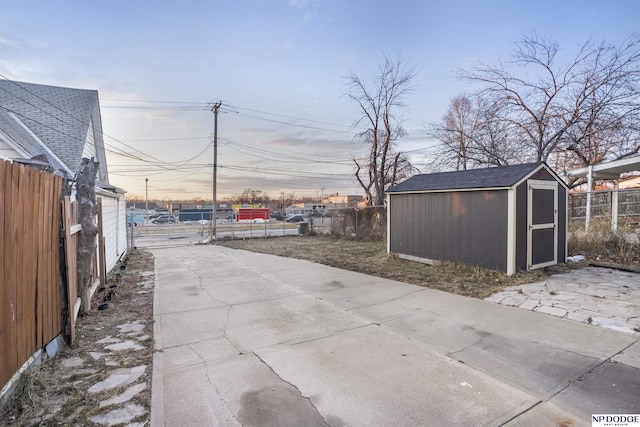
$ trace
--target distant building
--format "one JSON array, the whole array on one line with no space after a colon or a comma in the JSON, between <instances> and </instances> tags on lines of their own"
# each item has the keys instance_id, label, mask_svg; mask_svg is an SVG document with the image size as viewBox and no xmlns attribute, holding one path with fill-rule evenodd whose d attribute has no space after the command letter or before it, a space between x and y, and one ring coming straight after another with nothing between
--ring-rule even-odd
<instances>
[{"instance_id":1,"label":"distant building","mask_svg":"<svg viewBox=\"0 0 640 427\"><path fill-rule=\"evenodd\" d=\"M126 205L127 209L142 210L143 210L147 209L147 205L149 211L155 211L157 206L157 202L153 202L149 201L147 204L145 201L127 201Z\"/></svg>"},{"instance_id":2,"label":"distant building","mask_svg":"<svg viewBox=\"0 0 640 427\"><path fill-rule=\"evenodd\" d=\"M621 179L619 183L619 188L622 189L633 189L640 188L640 176L634 176L623 179Z\"/></svg>"},{"instance_id":3,"label":"distant building","mask_svg":"<svg viewBox=\"0 0 640 427\"><path fill-rule=\"evenodd\" d=\"M291 205L285 208L285 212L287 215L292 214L302 214L306 216L319 216L331 213L333 211L363 207L367 204L363 196L355 195L345 195L341 196L336 194L324 198L321 203L316 202L306 203L299 203Z\"/></svg>"},{"instance_id":4,"label":"distant building","mask_svg":"<svg viewBox=\"0 0 640 427\"><path fill-rule=\"evenodd\" d=\"M341 209L361 207L365 202L364 197L359 195L330 195L324 198L323 202L326 206L327 209Z\"/></svg>"}]
</instances>

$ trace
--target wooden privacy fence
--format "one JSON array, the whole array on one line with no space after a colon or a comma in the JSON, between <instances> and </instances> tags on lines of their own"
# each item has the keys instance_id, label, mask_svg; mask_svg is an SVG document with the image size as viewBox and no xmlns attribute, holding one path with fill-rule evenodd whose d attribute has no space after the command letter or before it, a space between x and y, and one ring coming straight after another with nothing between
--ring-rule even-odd
<instances>
[{"instance_id":1,"label":"wooden privacy fence","mask_svg":"<svg viewBox=\"0 0 640 427\"><path fill-rule=\"evenodd\" d=\"M21 164L0 161L0 355L0 387L4 386L9 380L33 354L62 332L63 328L60 265L60 230L62 178Z\"/></svg>"},{"instance_id":2,"label":"wooden privacy fence","mask_svg":"<svg viewBox=\"0 0 640 427\"><path fill-rule=\"evenodd\" d=\"M629 224L636 226L640 220L640 189L635 188L631 189L592 191L591 196L590 216L593 218L604 218L608 221L611 217L613 210L613 203L616 198L613 193L617 193L618 210L618 223L621 225ZM584 192L569 193L569 198L568 215L571 222L580 222L584 223L586 217L587 197L588 194Z\"/></svg>"}]
</instances>

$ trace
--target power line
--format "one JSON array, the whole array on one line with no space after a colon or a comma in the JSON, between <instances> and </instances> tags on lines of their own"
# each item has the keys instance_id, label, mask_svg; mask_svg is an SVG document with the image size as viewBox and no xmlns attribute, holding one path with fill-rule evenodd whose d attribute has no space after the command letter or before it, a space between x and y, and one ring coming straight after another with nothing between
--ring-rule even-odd
<instances>
[{"instance_id":1,"label":"power line","mask_svg":"<svg viewBox=\"0 0 640 427\"><path fill-rule=\"evenodd\" d=\"M341 124L299 117L269 112L234 105L227 102L226 105L220 110L229 113L242 114L236 111L230 109L243 110L266 115L285 118L293 120L297 120L346 128L351 128L350 125ZM131 103L154 104L174 104L188 106L187 108L197 109L199 110L208 109L207 105L213 103L204 103L196 101L143 100L121 99L113 99L103 98L102 100L106 102L120 102ZM139 106L131 108L135 108L145 109L149 107ZM105 106L108 108L119 108L116 106Z\"/></svg>"},{"instance_id":2,"label":"power line","mask_svg":"<svg viewBox=\"0 0 640 427\"><path fill-rule=\"evenodd\" d=\"M131 149L141 155L137 155L107 143L103 144L105 151L126 158L144 163L133 168L111 170L110 173L117 176L135 176L140 173L159 175L168 172L186 173L201 170L211 165L195 164L190 163L201 155L208 149L209 144L200 152L189 159L171 162L165 161L150 155L106 133L100 129L102 135ZM339 166L346 166L352 159L329 159L325 160L300 156L261 148L226 139L227 145L243 154L269 161L274 161L282 163L321 164ZM223 167L227 170L301 178L325 179L340 181L350 180L347 174L336 174L314 173L291 170L256 168L228 165ZM17 82L10 80L0 73L0 76L30 94L63 113L67 117L86 125L85 121L62 109ZM276 120L225 110L229 114L233 113L244 117L269 121L276 123L313 129L340 132L336 130ZM273 116L334 126L347 127L346 125L340 125L332 123L294 117L244 108L239 109ZM27 120L31 121L82 143L86 141L53 127L3 107L6 111L10 111ZM7 91L16 98L60 122L67 125L71 125L68 121L63 119L15 94ZM201 104L193 104L177 101L144 101L149 102L180 104L180 108L202 109ZM205 139L205 137L171 138L166 140Z\"/></svg>"},{"instance_id":3,"label":"power line","mask_svg":"<svg viewBox=\"0 0 640 427\"><path fill-rule=\"evenodd\" d=\"M353 161L350 159L341 159L321 160L317 158L311 158L282 153L274 150L268 150L263 148L257 147L227 138L223 138L224 141L228 141L226 145L237 150L242 152L236 147L241 147L254 152L267 155L272 155L279 158L277 159L271 159L259 156L256 154L249 154L259 158L268 160L281 161L283 162L288 161L292 163L296 161L299 163L318 163L336 165L344 164L344 163ZM249 153L244 152L245 155ZM281 160L283 159L290 159L288 160Z\"/></svg>"},{"instance_id":4,"label":"power line","mask_svg":"<svg viewBox=\"0 0 640 427\"><path fill-rule=\"evenodd\" d=\"M233 107L239 109L253 112L277 117L281 117L296 120L301 120L316 123L339 127L351 128L351 126L347 125L328 122L311 119L297 117L286 115L256 110L244 107L240 107L231 105Z\"/></svg>"},{"instance_id":5,"label":"power line","mask_svg":"<svg viewBox=\"0 0 640 427\"><path fill-rule=\"evenodd\" d=\"M64 110L30 90L26 87L13 80L11 80L2 74L0 74L1 77L26 92L30 94L59 111L63 113L67 116L75 120L83 125L88 125L85 121ZM64 124L70 125L68 122L35 105L14 93L1 88L6 92L23 102ZM107 134L101 129L99 133L135 151L160 163L164 163L163 161L141 151ZM55 131L56 131L82 143L87 142L74 136L69 135L57 129L37 121L32 118L21 115L25 119L30 120ZM141 161L147 161L139 157L137 159ZM128 153L131 158L135 158L132 154ZM14 114L18 114L15 111Z\"/></svg>"}]
</instances>

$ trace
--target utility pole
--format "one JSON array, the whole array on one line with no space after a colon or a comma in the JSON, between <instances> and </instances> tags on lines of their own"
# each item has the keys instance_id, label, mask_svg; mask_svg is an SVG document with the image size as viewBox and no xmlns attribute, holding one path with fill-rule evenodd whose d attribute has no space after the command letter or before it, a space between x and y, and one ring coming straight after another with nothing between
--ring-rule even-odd
<instances>
[{"instance_id":1,"label":"utility pole","mask_svg":"<svg viewBox=\"0 0 640 427\"><path fill-rule=\"evenodd\" d=\"M147 220L148 220L148 178L145 178L145 214L144 219Z\"/></svg>"},{"instance_id":2,"label":"utility pole","mask_svg":"<svg viewBox=\"0 0 640 427\"><path fill-rule=\"evenodd\" d=\"M286 218L285 201L285 197L284 199L285 193L283 192L281 192L282 200L282 210L283 220L282 218L283 226L283 237L284 237L286 233L285 230L286 224L285 220Z\"/></svg>"},{"instance_id":3,"label":"utility pole","mask_svg":"<svg viewBox=\"0 0 640 427\"><path fill-rule=\"evenodd\" d=\"M210 110L214 113L214 129L213 152L213 183L212 206L211 228L210 235L210 241L213 242L216 236L216 209L217 187L217 122L218 112L222 102L215 102Z\"/></svg>"}]
</instances>

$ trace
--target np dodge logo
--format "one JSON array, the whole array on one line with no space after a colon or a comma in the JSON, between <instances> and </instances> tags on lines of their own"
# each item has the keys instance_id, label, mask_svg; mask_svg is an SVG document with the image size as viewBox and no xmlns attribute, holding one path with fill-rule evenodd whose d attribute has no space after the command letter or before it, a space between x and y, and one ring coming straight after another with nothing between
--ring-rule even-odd
<instances>
[{"instance_id":1,"label":"np dodge logo","mask_svg":"<svg viewBox=\"0 0 640 427\"><path fill-rule=\"evenodd\" d=\"M596 414L592 416L592 427L640 427L640 414Z\"/></svg>"}]
</instances>

